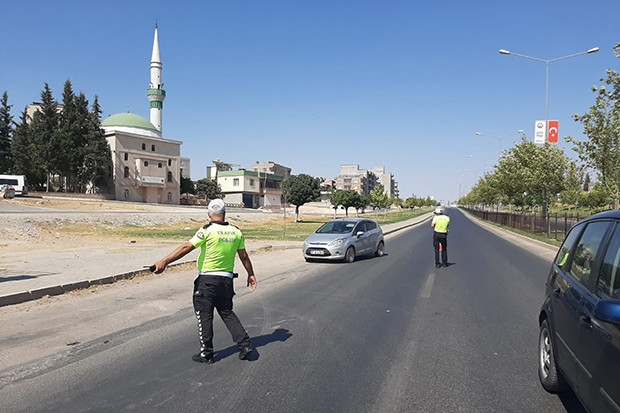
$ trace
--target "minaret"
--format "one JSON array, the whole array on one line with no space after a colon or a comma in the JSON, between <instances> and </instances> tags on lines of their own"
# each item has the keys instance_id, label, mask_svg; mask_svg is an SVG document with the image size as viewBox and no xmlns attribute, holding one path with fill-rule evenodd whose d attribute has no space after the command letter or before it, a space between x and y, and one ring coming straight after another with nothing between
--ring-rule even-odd
<instances>
[{"instance_id":1,"label":"minaret","mask_svg":"<svg viewBox=\"0 0 620 413\"><path fill-rule=\"evenodd\" d=\"M150 121L161 133L162 129L162 116L163 102L166 96L166 95L161 78L162 72L162 65L160 55L158 36L158 29L156 23L154 38L150 68L150 83L147 95L150 102Z\"/></svg>"}]
</instances>

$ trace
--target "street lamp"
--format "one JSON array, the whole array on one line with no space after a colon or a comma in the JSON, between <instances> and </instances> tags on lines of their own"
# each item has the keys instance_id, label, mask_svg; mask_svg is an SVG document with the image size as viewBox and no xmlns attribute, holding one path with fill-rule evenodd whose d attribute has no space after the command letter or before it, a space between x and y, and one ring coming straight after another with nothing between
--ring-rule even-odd
<instances>
[{"instance_id":1,"label":"street lamp","mask_svg":"<svg viewBox=\"0 0 620 413\"><path fill-rule=\"evenodd\" d=\"M597 53L599 50L598 46L585 51L572 54L552 59L543 59L534 57L511 52L500 48L499 53L503 55L511 55L545 63L546 67L546 90L545 117L545 143L548 139L548 125L549 117L548 113L549 77L549 64L553 62L587 54ZM546 216L547 211L546 198L546 190L543 188L543 216Z\"/></svg>"},{"instance_id":2,"label":"street lamp","mask_svg":"<svg viewBox=\"0 0 620 413\"><path fill-rule=\"evenodd\" d=\"M524 130L518 130L517 132L501 137L498 136L488 135L481 132L475 132L475 135L480 136L484 136L494 138L498 140L498 162L501 157L501 147L502 147L501 143L502 139L519 134L523 134Z\"/></svg>"},{"instance_id":3,"label":"street lamp","mask_svg":"<svg viewBox=\"0 0 620 413\"><path fill-rule=\"evenodd\" d=\"M511 55L541 62L545 63L546 67L546 94L545 113L546 111L545 120L545 142L548 138L548 122L549 118L548 114L549 76L549 64L553 62L570 58L586 54L591 54L595 53L599 51L599 47L595 47L585 51L572 54L552 59L543 59L535 57L520 54L508 51L509 50L501 49L500 48L499 53L505 55Z\"/></svg>"}]
</instances>

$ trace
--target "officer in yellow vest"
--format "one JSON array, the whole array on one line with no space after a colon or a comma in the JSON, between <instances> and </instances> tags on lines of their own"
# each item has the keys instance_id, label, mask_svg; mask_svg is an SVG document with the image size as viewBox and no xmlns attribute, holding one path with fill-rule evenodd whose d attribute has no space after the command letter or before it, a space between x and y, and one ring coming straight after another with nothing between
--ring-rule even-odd
<instances>
[{"instance_id":1,"label":"officer in yellow vest","mask_svg":"<svg viewBox=\"0 0 620 413\"><path fill-rule=\"evenodd\" d=\"M450 219L444 212L443 208L437 207L434 212L434 216L431 222L431 226L434 230L433 235L433 243L435 254L435 263L436 269L442 266L448 267L447 246L447 238ZM440 250L441 252L441 264L440 261Z\"/></svg>"},{"instance_id":2,"label":"officer in yellow vest","mask_svg":"<svg viewBox=\"0 0 620 413\"><path fill-rule=\"evenodd\" d=\"M251 355L252 349L249 336L233 310L234 285L233 280L236 275L234 271L235 258L237 255L247 272L247 285L254 291L257 285L252 263L245 248L245 239L240 229L225 220L225 202L221 199L214 199L209 204L207 210L210 222L199 229L191 239L178 247L170 254L154 264L152 271L159 273L163 272L167 265L183 257L196 248L200 248L200 254L197 260L198 276L194 282L193 304L198 324L201 351L192 357L193 361L210 364L214 363L213 330L214 308L223 320L239 350L239 358L244 361Z\"/></svg>"}]
</instances>

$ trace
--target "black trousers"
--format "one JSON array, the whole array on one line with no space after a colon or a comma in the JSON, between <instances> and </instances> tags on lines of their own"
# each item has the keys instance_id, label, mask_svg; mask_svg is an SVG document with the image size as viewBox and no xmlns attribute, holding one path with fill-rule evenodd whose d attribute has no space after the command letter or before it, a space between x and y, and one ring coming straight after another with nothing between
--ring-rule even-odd
<instances>
[{"instance_id":1,"label":"black trousers","mask_svg":"<svg viewBox=\"0 0 620 413\"><path fill-rule=\"evenodd\" d=\"M198 323L199 335L201 350L201 355L206 358L211 358L213 355L213 320L214 310L215 308L231 334L233 341L237 344L239 348L250 346L250 338L236 315L233 311L233 296L235 295L233 285L233 279L227 277L214 275L199 275L194 282L194 287L193 304Z\"/></svg>"},{"instance_id":2,"label":"black trousers","mask_svg":"<svg viewBox=\"0 0 620 413\"><path fill-rule=\"evenodd\" d=\"M447 248L447 233L433 232L433 242L435 257L435 264L440 264L440 244L442 248L441 253L441 263L446 264L448 263Z\"/></svg>"}]
</instances>

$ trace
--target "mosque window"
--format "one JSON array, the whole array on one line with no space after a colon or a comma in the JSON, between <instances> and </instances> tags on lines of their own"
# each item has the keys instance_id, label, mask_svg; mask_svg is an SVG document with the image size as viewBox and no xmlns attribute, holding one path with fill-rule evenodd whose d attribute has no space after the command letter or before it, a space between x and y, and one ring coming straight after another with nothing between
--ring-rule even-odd
<instances>
[{"instance_id":1,"label":"mosque window","mask_svg":"<svg viewBox=\"0 0 620 413\"><path fill-rule=\"evenodd\" d=\"M159 164L158 162L158 168L162 168L163 166L164 165L160 162Z\"/></svg>"},{"instance_id":2,"label":"mosque window","mask_svg":"<svg viewBox=\"0 0 620 413\"><path fill-rule=\"evenodd\" d=\"M124 167L124 177L127 178L129 177L129 167Z\"/></svg>"},{"instance_id":3,"label":"mosque window","mask_svg":"<svg viewBox=\"0 0 620 413\"><path fill-rule=\"evenodd\" d=\"M155 149L155 145L152 145L151 147L151 151L153 151L154 153Z\"/></svg>"},{"instance_id":4,"label":"mosque window","mask_svg":"<svg viewBox=\"0 0 620 413\"><path fill-rule=\"evenodd\" d=\"M142 150L146 150L146 144L144 143L142 143Z\"/></svg>"},{"instance_id":5,"label":"mosque window","mask_svg":"<svg viewBox=\"0 0 620 413\"><path fill-rule=\"evenodd\" d=\"M127 161L128 159L128 153L124 153L124 160Z\"/></svg>"},{"instance_id":6,"label":"mosque window","mask_svg":"<svg viewBox=\"0 0 620 413\"><path fill-rule=\"evenodd\" d=\"M125 200L129 199L129 189L125 189L124 194L124 199L127 199Z\"/></svg>"},{"instance_id":7,"label":"mosque window","mask_svg":"<svg viewBox=\"0 0 620 413\"><path fill-rule=\"evenodd\" d=\"M167 174L167 180L168 182L172 182L173 181L172 176L173 178L172 172L169 171Z\"/></svg>"},{"instance_id":8,"label":"mosque window","mask_svg":"<svg viewBox=\"0 0 620 413\"><path fill-rule=\"evenodd\" d=\"M172 202L172 193L170 192L168 192L167 197L168 202Z\"/></svg>"},{"instance_id":9,"label":"mosque window","mask_svg":"<svg viewBox=\"0 0 620 413\"><path fill-rule=\"evenodd\" d=\"M149 165L148 161L144 161L144 166L146 167L150 166Z\"/></svg>"},{"instance_id":10,"label":"mosque window","mask_svg":"<svg viewBox=\"0 0 620 413\"><path fill-rule=\"evenodd\" d=\"M168 159L168 166L171 166L172 164L172 160L170 159Z\"/></svg>"}]
</instances>

